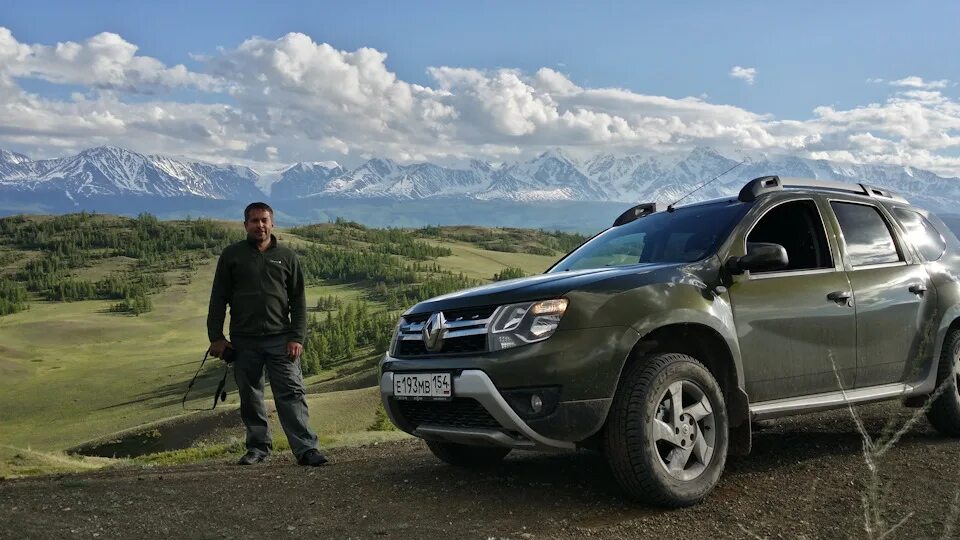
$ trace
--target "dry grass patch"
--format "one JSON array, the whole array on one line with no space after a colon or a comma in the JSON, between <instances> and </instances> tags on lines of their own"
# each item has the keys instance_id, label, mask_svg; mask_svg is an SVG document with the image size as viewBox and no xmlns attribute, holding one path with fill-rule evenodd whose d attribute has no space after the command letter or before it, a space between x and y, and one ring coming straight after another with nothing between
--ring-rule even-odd
<instances>
[{"instance_id":1,"label":"dry grass patch","mask_svg":"<svg viewBox=\"0 0 960 540\"><path fill-rule=\"evenodd\" d=\"M31 475L82 472L101 468L113 462L112 460L101 458L90 458L79 456L71 456L54 452L41 452L4 445L0 445L0 478L13 478Z\"/></svg>"}]
</instances>

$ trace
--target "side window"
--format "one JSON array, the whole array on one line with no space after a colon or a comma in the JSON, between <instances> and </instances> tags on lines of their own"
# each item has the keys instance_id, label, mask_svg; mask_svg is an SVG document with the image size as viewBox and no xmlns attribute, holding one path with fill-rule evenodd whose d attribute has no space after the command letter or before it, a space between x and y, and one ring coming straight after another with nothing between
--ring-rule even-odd
<instances>
[{"instance_id":1,"label":"side window","mask_svg":"<svg viewBox=\"0 0 960 540\"><path fill-rule=\"evenodd\" d=\"M782 204L767 212L757 223L747 238L747 242L777 243L787 250L789 265L783 271L833 268L834 266L822 221L815 203L811 200L801 200Z\"/></svg>"},{"instance_id":2,"label":"side window","mask_svg":"<svg viewBox=\"0 0 960 540\"><path fill-rule=\"evenodd\" d=\"M904 227L907 232L907 240L918 249L926 261L935 261L940 259L946 248L945 240L939 231L920 213L902 208L896 207L891 210L897 219Z\"/></svg>"},{"instance_id":3,"label":"side window","mask_svg":"<svg viewBox=\"0 0 960 540\"><path fill-rule=\"evenodd\" d=\"M852 266L862 266L898 262L903 260L897 248L888 225L876 207L862 204L839 202L833 201L831 205L839 222L846 246L847 254Z\"/></svg>"}]
</instances>

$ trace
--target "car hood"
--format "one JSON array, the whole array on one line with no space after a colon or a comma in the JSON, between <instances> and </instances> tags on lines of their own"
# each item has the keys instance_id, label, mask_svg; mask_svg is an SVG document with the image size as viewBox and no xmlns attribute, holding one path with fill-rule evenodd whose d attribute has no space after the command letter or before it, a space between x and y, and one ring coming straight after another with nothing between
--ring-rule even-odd
<instances>
[{"instance_id":1,"label":"car hood","mask_svg":"<svg viewBox=\"0 0 960 540\"><path fill-rule=\"evenodd\" d=\"M634 276L651 273L656 271L684 266L680 263L659 263L657 264L641 264L619 267L611 267L551 273L503 281L463 290L429 299L419 303L408 310L404 315L486 306L499 305L560 297L571 290L583 288L599 281L626 276Z\"/></svg>"}]
</instances>

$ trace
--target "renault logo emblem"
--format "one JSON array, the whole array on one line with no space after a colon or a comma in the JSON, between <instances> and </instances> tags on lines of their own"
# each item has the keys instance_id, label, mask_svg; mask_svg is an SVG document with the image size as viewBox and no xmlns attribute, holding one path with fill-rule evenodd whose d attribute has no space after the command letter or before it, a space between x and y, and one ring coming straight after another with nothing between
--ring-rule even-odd
<instances>
[{"instance_id":1,"label":"renault logo emblem","mask_svg":"<svg viewBox=\"0 0 960 540\"><path fill-rule=\"evenodd\" d=\"M431 315L424 325L422 332L422 336L425 348L431 352L437 352L443 347L443 338L445 319L441 311Z\"/></svg>"}]
</instances>

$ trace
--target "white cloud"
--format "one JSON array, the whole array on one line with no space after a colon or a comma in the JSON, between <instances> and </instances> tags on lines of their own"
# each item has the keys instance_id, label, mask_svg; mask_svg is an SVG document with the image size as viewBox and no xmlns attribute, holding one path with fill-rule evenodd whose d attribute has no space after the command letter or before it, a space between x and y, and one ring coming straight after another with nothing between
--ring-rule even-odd
<instances>
[{"instance_id":1,"label":"white cloud","mask_svg":"<svg viewBox=\"0 0 960 540\"><path fill-rule=\"evenodd\" d=\"M746 68L739 66L734 66L729 73L731 77L743 80L749 85L753 85L758 71L754 68Z\"/></svg>"},{"instance_id":2,"label":"white cloud","mask_svg":"<svg viewBox=\"0 0 960 540\"><path fill-rule=\"evenodd\" d=\"M677 98L645 94L621 88L592 88L575 84L568 75L545 66L532 74L513 69L484 70L446 66L428 68L429 86L407 83L389 68L387 54L369 47L347 52L294 32L278 39L250 38L237 46L194 58L201 66L196 72L137 54L137 47L114 34L100 34L79 43L48 45L19 43L9 31L0 27L0 145L39 157L64 154L106 142L144 152L187 155L207 160L275 164L303 160L335 159L342 162L375 156L406 160L510 159L554 146L581 152L680 152L700 144L735 153L788 151L799 155L865 163L906 164L960 176L960 114L960 102L941 92L946 82L909 77L898 82L887 100L853 108L817 107L807 119L780 119L730 105L710 103L706 96ZM21 88L18 81L30 78L80 86L64 99L35 95ZM202 102L181 102L164 93L184 86L206 95ZM730 75L751 83L757 70L737 66Z\"/></svg>"},{"instance_id":3,"label":"white cloud","mask_svg":"<svg viewBox=\"0 0 960 540\"><path fill-rule=\"evenodd\" d=\"M205 90L213 90L219 87L219 81L209 75L189 72L182 64L170 67L151 57L136 55L138 47L114 33L103 32L81 43L71 42L58 43L54 46L19 44L7 28L0 27L0 71L12 77L35 78L55 83L77 84L100 89L121 90L127 92L152 93L176 87L195 87Z\"/></svg>"},{"instance_id":4,"label":"white cloud","mask_svg":"<svg viewBox=\"0 0 960 540\"><path fill-rule=\"evenodd\" d=\"M900 87L928 90L933 90L946 88L949 83L949 80L944 80L926 81L922 78L918 76L909 76L902 79L888 82L890 85Z\"/></svg>"},{"instance_id":5,"label":"white cloud","mask_svg":"<svg viewBox=\"0 0 960 540\"><path fill-rule=\"evenodd\" d=\"M576 85L570 81L568 77L554 70L544 67L537 71L535 75L535 80L539 87L550 93L561 94L569 94L582 90Z\"/></svg>"}]
</instances>

